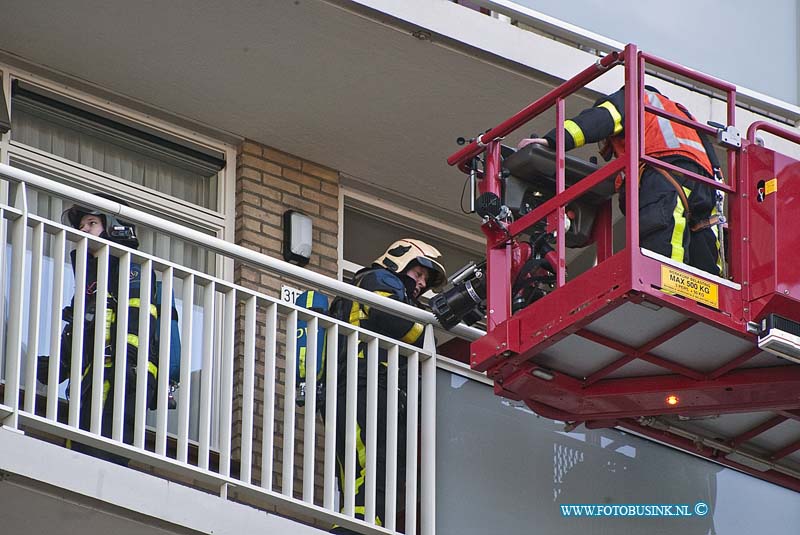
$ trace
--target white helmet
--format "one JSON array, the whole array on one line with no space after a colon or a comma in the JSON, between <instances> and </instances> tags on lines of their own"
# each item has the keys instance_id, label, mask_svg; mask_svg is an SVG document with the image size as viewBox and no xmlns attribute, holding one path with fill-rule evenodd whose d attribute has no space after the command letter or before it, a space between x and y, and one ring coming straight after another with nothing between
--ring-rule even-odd
<instances>
[{"instance_id":1,"label":"white helmet","mask_svg":"<svg viewBox=\"0 0 800 535\"><path fill-rule=\"evenodd\" d=\"M434 247L420 240L414 239L401 239L391 244L383 255L373 262L399 274L403 274L415 264L428 268L430 272L427 288L435 289L444 284L447 278L445 269L436 259L441 257L440 252Z\"/></svg>"}]
</instances>

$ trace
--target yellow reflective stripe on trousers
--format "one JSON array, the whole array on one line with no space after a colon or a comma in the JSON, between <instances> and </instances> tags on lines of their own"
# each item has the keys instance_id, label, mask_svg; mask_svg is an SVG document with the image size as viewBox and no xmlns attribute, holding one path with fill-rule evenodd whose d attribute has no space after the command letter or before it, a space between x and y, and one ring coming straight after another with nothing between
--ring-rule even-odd
<instances>
[{"instance_id":1,"label":"yellow reflective stripe on trousers","mask_svg":"<svg viewBox=\"0 0 800 535\"><path fill-rule=\"evenodd\" d=\"M139 308L141 303L140 298L131 298L128 303L130 308ZM158 310L155 304L150 303L150 313L154 318L158 318Z\"/></svg>"},{"instance_id":2,"label":"yellow reflective stripe on trousers","mask_svg":"<svg viewBox=\"0 0 800 535\"><path fill-rule=\"evenodd\" d=\"M134 334L127 334L127 343L138 349L139 345L139 337ZM148 362L148 372L152 374L156 379L157 375L158 367L152 362Z\"/></svg>"},{"instance_id":3,"label":"yellow reflective stripe on trousers","mask_svg":"<svg viewBox=\"0 0 800 535\"><path fill-rule=\"evenodd\" d=\"M720 242L719 237L719 225L713 225L710 227L715 237L715 245L717 252L716 265L718 269L721 275L723 271L723 253ZM714 207L711 212L711 217L718 215L720 215L716 207Z\"/></svg>"},{"instance_id":4,"label":"yellow reflective stripe on trousers","mask_svg":"<svg viewBox=\"0 0 800 535\"><path fill-rule=\"evenodd\" d=\"M306 354L307 348L302 346L299 350L299 368L300 378L305 378L306 372Z\"/></svg>"},{"instance_id":5,"label":"yellow reflective stripe on trousers","mask_svg":"<svg viewBox=\"0 0 800 535\"><path fill-rule=\"evenodd\" d=\"M361 429L360 425L356 421L356 439L357 459L360 467L359 476L356 478L354 486L354 492L357 497L360 488L364 485L366 474L366 447L363 443ZM354 513L365 516L365 506L354 506ZM378 526L382 526L381 520L376 514L376 523Z\"/></svg>"},{"instance_id":6,"label":"yellow reflective stripe on trousers","mask_svg":"<svg viewBox=\"0 0 800 535\"><path fill-rule=\"evenodd\" d=\"M682 202L680 196L676 195L676 204L673 213L673 219L674 225L670 243L671 243L671 258L679 262L683 262L685 253L683 245L686 225L685 210ZM682 187L687 196L692 192L688 188Z\"/></svg>"},{"instance_id":7,"label":"yellow reflective stripe on trousers","mask_svg":"<svg viewBox=\"0 0 800 535\"><path fill-rule=\"evenodd\" d=\"M366 468L366 449L361 436L361 428L357 421L356 424L356 446L357 460L359 468L358 475L354 482L354 494L357 496L361 487L364 485ZM354 508L355 512L359 512L364 516L364 506ZM361 512L357 510L361 508Z\"/></svg>"},{"instance_id":8,"label":"yellow reflective stripe on trousers","mask_svg":"<svg viewBox=\"0 0 800 535\"><path fill-rule=\"evenodd\" d=\"M583 146L585 143L585 137L580 127L572 120L566 120L564 123L564 127L566 131L570 134L574 142L574 146L575 148Z\"/></svg>"},{"instance_id":9,"label":"yellow reflective stripe on trousers","mask_svg":"<svg viewBox=\"0 0 800 535\"><path fill-rule=\"evenodd\" d=\"M111 330L112 324L116 321L116 317L115 313L113 309L107 308L106 311L105 339L106 344L110 343L111 337Z\"/></svg>"},{"instance_id":10,"label":"yellow reflective stripe on trousers","mask_svg":"<svg viewBox=\"0 0 800 535\"><path fill-rule=\"evenodd\" d=\"M614 105L609 101L605 101L596 107L605 108L610 114L612 118L614 124L613 135L619 134L623 128L622 120L622 116Z\"/></svg>"}]
</instances>

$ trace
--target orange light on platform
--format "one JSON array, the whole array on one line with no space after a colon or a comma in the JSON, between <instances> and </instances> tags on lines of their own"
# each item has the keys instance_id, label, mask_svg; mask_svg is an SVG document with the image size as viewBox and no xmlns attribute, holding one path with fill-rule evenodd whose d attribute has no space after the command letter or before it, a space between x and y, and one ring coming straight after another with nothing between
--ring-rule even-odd
<instances>
[{"instance_id":1,"label":"orange light on platform","mask_svg":"<svg viewBox=\"0 0 800 535\"><path fill-rule=\"evenodd\" d=\"M666 403L669 405L674 406L678 404L679 403L679 399L677 396L673 395L669 395L666 399Z\"/></svg>"}]
</instances>

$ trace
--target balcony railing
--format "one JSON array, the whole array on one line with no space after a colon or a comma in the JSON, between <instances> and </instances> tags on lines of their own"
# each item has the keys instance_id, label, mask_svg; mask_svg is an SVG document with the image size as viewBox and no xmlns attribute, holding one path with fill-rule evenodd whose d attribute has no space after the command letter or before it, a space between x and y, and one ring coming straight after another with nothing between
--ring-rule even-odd
<instances>
[{"instance_id":1,"label":"balcony railing","mask_svg":"<svg viewBox=\"0 0 800 535\"><path fill-rule=\"evenodd\" d=\"M3 358L0 362L4 387L1 424L59 441L68 440L95 448L99 456L109 454L218 489L222 498L234 492L237 498L326 528L335 523L363 533L398 533L396 517L404 517L404 533L435 534L435 350L430 313L405 305L62 184L1 164L0 176L9 182L9 201L0 205L0 271ZM97 238L29 212L27 204L31 189L89 206L139 225L162 229L220 255L321 290L375 306L428 325L422 350L180 265ZM139 266L142 272L138 322L139 354L126 358L127 334L123 327L116 330L113 379L104 376L107 314L116 314L116 325L128 324L128 307L96 307L93 329L84 329L84 321L73 321L72 354L85 356L69 361L68 382L60 382L62 307L72 301L67 282L74 279L74 318L86 317L86 271L94 261L97 267L96 303L106 302L111 264L119 264L118 303L128 302L130 266ZM151 284L160 281L164 304L174 296L179 313L181 337L180 378L174 410L169 408L169 336L160 336L156 410L147 410L147 381L131 381L135 377L148 377L149 329L168 332L171 314L164 314L150 327ZM357 371L359 343L367 349L367 424L364 520L357 519L353 496L357 478L356 440ZM300 320L307 322L310 355L314 354L318 330L326 328L325 400L317 400L315 358L308 358L305 406L296 405L295 334ZM345 423L344 503L338 503L335 450L337 402L344 403ZM387 401L378 403L379 351L388 355ZM385 462L385 517L377 521L378 464ZM386 452L377 448L378 419L386 419ZM398 451L406 450L405 481L398 481ZM398 410L398 385L407 392L405 411ZM462 326L455 332L472 339L478 332ZM342 351L346 372L336 369ZM104 383L113 386L104 405ZM77 395L88 382L91 395ZM75 277L69 257L75 251ZM38 355L50 356L38 367ZM83 375L90 361L92 373ZM403 385L404 368L409 380Z\"/></svg>"}]
</instances>

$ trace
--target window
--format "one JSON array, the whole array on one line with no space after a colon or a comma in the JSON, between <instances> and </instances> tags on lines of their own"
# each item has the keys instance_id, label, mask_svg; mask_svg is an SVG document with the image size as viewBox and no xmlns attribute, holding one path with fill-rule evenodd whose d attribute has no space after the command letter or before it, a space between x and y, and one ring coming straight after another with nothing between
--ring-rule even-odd
<instances>
[{"instance_id":1,"label":"window","mask_svg":"<svg viewBox=\"0 0 800 535\"><path fill-rule=\"evenodd\" d=\"M0 135L4 134L9 131L10 127L10 120L6 104L5 92L4 92L2 83L0 83ZM3 79L0 77L0 81Z\"/></svg>"},{"instance_id":2,"label":"window","mask_svg":"<svg viewBox=\"0 0 800 535\"><path fill-rule=\"evenodd\" d=\"M90 104L88 100L51 89L44 83L34 83L14 77L11 87L11 128L6 159L9 164L88 191L112 193L135 207L211 235L221 237L229 236L230 215L225 206L233 201L226 193L226 159L233 153L224 146L208 146L170 132L163 127L134 121L123 110L102 108ZM217 259L203 248L152 229L138 228L141 250L214 275L224 275ZM32 199L30 210L59 222L64 206L60 200L39 192Z\"/></svg>"},{"instance_id":3,"label":"window","mask_svg":"<svg viewBox=\"0 0 800 535\"><path fill-rule=\"evenodd\" d=\"M481 235L458 228L441 220L406 209L349 189L344 189L343 231L343 259L346 266L351 268L368 266L383 253L392 242L402 238L417 238L437 248L442 255L442 262L449 275L469 262L482 260L484 255L484 240ZM478 228L477 220L474 229Z\"/></svg>"}]
</instances>

